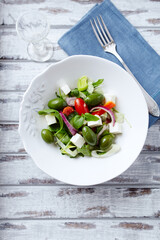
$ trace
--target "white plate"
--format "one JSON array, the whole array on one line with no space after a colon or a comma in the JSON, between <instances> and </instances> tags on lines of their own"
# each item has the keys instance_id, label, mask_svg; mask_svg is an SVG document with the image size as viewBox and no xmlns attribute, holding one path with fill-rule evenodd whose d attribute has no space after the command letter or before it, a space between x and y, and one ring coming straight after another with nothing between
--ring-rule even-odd
<instances>
[{"instance_id":1,"label":"white plate","mask_svg":"<svg viewBox=\"0 0 160 240\"><path fill-rule=\"evenodd\" d=\"M19 131L25 148L28 153L33 159L39 168L51 176L63 182L75 185L92 185L102 183L111 179L117 176L126 170L135 160L139 154L144 144L146 138L148 127L148 112L146 103L142 93L139 87L128 73L116 64L107 60L98 57L81 55L73 56L50 66L41 74L34 78L28 89L24 95L20 110L19 123ZM61 84L66 83L73 89L77 86L77 79L83 75L86 75L95 81L101 78L104 78L103 89L104 93L110 93L117 96L117 108L120 112L124 113L126 118L130 123L132 128L125 122L123 125L123 134L117 137L116 141L121 147L121 151L114 155L108 158L103 158L81 157L75 159L61 154L59 148L53 144L48 144L43 141L41 137L41 129L47 127L44 117L38 115L37 111L46 107L49 100L55 97L55 93Z\"/></svg>"}]
</instances>

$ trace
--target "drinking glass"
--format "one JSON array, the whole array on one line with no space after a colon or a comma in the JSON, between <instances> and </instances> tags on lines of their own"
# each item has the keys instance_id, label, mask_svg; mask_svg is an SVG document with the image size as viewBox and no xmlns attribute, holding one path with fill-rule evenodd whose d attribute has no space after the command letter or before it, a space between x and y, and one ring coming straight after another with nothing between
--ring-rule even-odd
<instances>
[{"instance_id":1,"label":"drinking glass","mask_svg":"<svg viewBox=\"0 0 160 240\"><path fill-rule=\"evenodd\" d=\"M44 62L48 60L52 57L53 53L53 44L45 37L48 35L50 27L47 21L47 19L45 15L37 11L30 11L22 14L18 19L16 23L16 29L19 36L24 40L29 43L27 49L27 51L29 55L32 60L40 62Z\"/></svg>"}]
</instances>

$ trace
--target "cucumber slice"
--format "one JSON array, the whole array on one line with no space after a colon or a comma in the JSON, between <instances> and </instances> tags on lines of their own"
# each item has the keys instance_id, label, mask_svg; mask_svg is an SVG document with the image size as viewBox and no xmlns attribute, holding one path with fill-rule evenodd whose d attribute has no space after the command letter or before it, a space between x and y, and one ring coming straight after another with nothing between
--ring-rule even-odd
<instances>
[{"instance_id":1,"label":"cucumber slice","mask_svg":"<svg viewBox=\"0 0 160 240\"><path fill-rule=\"evenodd\" d=\"M81 91L85 91L88 87L88 80L87 76L82 76L82 77L78 79L78 90Z\"/></svg>"}]
</instances>

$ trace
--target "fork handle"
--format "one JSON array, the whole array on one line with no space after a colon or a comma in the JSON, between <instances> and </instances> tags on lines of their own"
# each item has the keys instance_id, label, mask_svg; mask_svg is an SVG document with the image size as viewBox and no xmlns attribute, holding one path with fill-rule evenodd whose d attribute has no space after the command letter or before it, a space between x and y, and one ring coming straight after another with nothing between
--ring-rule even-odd
<instances>
[{"instance_id":1,"label":"fork handle","mask_svg":"<svg viewBox=\"0 0 160 240\"><path fill-rule=\"evenodd\" d=\"M145 90L138 81L132 73L121 57L115 50L114 53L114 54L122 64L123 66L126 70L134 79L139 86L142 91L146 101L148 108L149 113L154 116L158 117L160 116L160 112L159 107L157 103L155 101Z\"/></svg>"}]
</instances>

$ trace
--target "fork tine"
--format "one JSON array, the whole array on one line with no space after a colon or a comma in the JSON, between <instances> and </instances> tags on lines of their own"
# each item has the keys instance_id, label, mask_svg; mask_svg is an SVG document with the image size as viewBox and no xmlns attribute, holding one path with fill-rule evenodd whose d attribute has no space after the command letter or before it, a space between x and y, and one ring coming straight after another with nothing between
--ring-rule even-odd
<instances>
[{"instance_id":1,"label":"fork tine","mask_svg":"<svg viewBox=\"0 0 160 240\"><path fill-rule=\"evenodd\" d=\"M101 15L99 15L101 19L103 25L110 39L110 41L114 42L114 41L108 29L105 24Z\"/></svg>"},{"instance_id":2,"label":"fork tine","mask_svg":"<svg viewBox=\"0 0 160 240\"><path fill-rule=\"evenodd\" d=\"M106 42L99 28L95 19L93 18L94 23L99 34L100 38L101 38L103 43L106 44Z\"/></svg>"},{"instance_id":3,"label":"fork tine","mask_svg":"<svg viewBox=\"0 0 160 240\"><path fill-rule=\"evenodd\" d=\"M98 17L97 16L97 20L98 22L100 27L106 41L107 41L106 44L110 42L110 41L105 32L100 21Z\"/></svg>"},{"instance_id":4,"label":"fork tine","mask_svg":"<svg viewBox=\"0 0 160 240\"><path fill-rule=\"evenodd\" d=\"M97 39L102 47L104 47L103 43L99 37L99 35L98 35L96 30L91 20L90 21L91 25L96 37L97 37Z\"/></svg>"}]
</instances>

